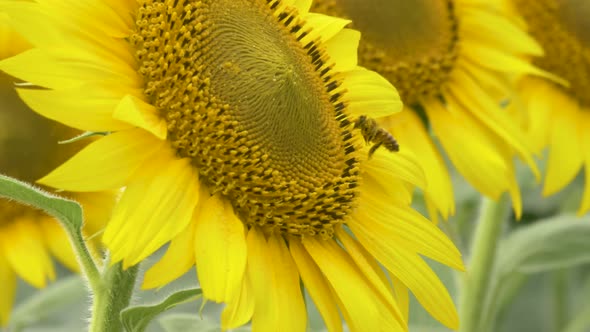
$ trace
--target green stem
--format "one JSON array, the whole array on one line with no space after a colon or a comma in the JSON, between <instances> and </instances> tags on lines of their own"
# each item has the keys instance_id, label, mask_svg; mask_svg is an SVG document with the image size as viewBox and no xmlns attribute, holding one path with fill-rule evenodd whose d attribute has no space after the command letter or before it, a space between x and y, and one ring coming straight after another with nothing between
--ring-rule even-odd
<instances>
[{"instance_id":1,"label":"green stem","mask_svg":"<svg viewBox=\"0 0 590 332\"><path fill-rule=\"evenodd\" d=\"M507 217L509 206L508 200L504 197L497 203L483 197L480 213L478 220L472 245L470 263L465 281L463 285L460 301L459 312L461 320L460 332L467 332L480 331L479 326L482 315L482 311L486 298L496 254L496 249L503 225Z\"/></svg>"},{"instance_id":2,"label":"green stem","mask_svg":"<svg viewBox=\"0 0 590 332\"><path fill-rule=\"evenodd\" d=\"M131 267L124 271L120 262L111 266L109 262L105 262L106 270L103 276L100 289L94 293L91 322L89 332L120 332L124 331L120 316L121 311L127 307L130 303L138 271L138 265Z\"/></svg>"},{"instance_id":3,"label":"green stem","mask_svg":"<svg viewBox=\"0 0 590 332\"><path fill-rule=\"evenodd\" d=\"M73 229L65 225L71 243L78 259L78 261L82 269L83 274L87 279L90 287L93 292L97 292L100 287L101 281L101 276L96 263L88 248L81 232L79 229Z\"/></svg>"},{"instance_id":4,"label":"green stem","mask_svg":"<svg viewBox=\"0 0 590 332\"><path fill-rule=\"evenodd\" d=\"M567 321L568 306L567 295L567 287L568 283L567 276L568 278L567 271L568 270L562 269L553 272L554 292L554 311L555 315L554 319L555 327L555 331L561 330L565 325Z\"/></svg>"}]
</instances>

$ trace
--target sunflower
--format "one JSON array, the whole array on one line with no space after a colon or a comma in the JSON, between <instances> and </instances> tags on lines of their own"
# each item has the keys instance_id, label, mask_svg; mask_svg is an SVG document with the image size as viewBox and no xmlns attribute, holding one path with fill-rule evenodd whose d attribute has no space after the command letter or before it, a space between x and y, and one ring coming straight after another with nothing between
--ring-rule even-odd
<instances>
[{"instance_id":1,"label":"sunflower","mask_svg":"<svg viewBox=\"0 0 590 332\"><path fill-rule=\"evenodd\" d=\"M519 0L501 1L511 12L513 20L527 27L531 35L538 41L545 51L545 56L534 60L536 66L560 76L569 82L569 86L560 85L548 80L531 77L527 77L520 81L519 88L522 98L520 119L526 128L528 137L535 152L539 153L547 146L549 151L543 191L543 195L551 195L561 190L576 177L582 167L585 167L586 186L578 213L583 214L590 210L590 49L590 2L571 0L564 1L546 0L531 3Z\"/></svg>"},{"instance_id":2,"label":"sunflower","mask_svg":"<svg viewBox=\"0 0 590 332\"><path fill-rule=\"evenodd\" d=\"M16 282L17 276L37 288L43 288L48 281L56 278L51 258L52 256L68 268L78 270L76 259L66 234L56 220L38 210L0 198L0 284L2 288L0 299L0 327L8 324L16 290ZM75 136L77 131L42 117L32 111L19 100L14 88L14 80L4 73L0 73L0 173L32 183L70 157L81 148L81 143L58 147L57 142ZM69 196L84 203L87 217L85 231L89 235L97 232L107 219L107 208L112 197L104 193L94 194L70 194ZM7 17L0 17L0 49L4 58L18 53L28 48L27 42L7 26Z\"/></svg>"},{"instance_id":3,"label":"sunflower","mask_svg":"<svg viewBox=\"0 0 590 332\"><path fill-rule=\"evenodd\" d=\"M352 19L354 27L364 34L359 49L359 64L380 73L396 86L408 111L383 119L381 123L393 133L401 145L417 153L419 162L425 170L428 186L425 191L425 197L430 214L435 219L439 214L446 218L454 213L453 190L443 158L428 133L430 129L458 171L481 193L495 200L506 191L510 194L517 217L521 215L521 199L516 179L513 158L515 154L528 164L534 173L539 174L523 132L500 106L500 101L511 96L513 88L510 78L526 73L544 76L551 76L531 65L523 57L542 55L540 46L518 26L503 16L501 12L491 9L487 0L423 0L410 2L402 0L383 1L377 0L317 0L314 10Z\"/></svg>"},{"instance_id":4,"label":"sunflower","mask_svg":"<svg viewBox=\"0 0 590 332\"><path fill-rule=\"evenodd\" d=\"M391 84L376 73L357 66L356 52L360 33L344 28L350 21L309 12L310 0L126 1L90 0L1 5L16 26L36 48L1 63L1 69L47 90L19 90L19 94L36 112L82 130L109 132L41 180L42 184L79 192L125 188L103 236L113 262L122 261L125 267L137 264L168 242L169 246L163 258L146 273L142 286L155 289L173 280L195 265L205 299L225 303L221 325L226 330L252 321L254 331L305 331L307 320L301 282L314 301L330 331L342 331L342 317L353 331L407 330L408 288L432 315L446 325L456 329L458 321L453 302L442 283L421 255L462 270L461 254L436 226L409 207L414 186L425 186L424 175L407 148L396 153L395 139L374 120L400 111L399 97Z\"/></svg>"}]
</instances>

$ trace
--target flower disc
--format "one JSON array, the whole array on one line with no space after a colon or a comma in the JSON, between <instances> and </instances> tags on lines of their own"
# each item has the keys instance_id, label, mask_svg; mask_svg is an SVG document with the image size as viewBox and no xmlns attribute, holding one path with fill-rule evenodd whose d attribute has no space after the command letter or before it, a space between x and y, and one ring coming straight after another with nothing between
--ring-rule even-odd
<instances>
[{"instance_id":1,"label":"flower disc","mask_svg":"<svg viewBox=\"0 0 590 332\"><path fill-rule=\"evenodd\" d=\"M321 234L331 237L334 224L340 223L350 210L358 179L357 162L351 126L336 78L332 77L331 68L325 61L324 51L314 41L304 44L299 41L308 34L293 9L281 9L277 2L235 0L195 1L185 6L146 0L141 3L136 32L131 38L137 50L136 55L146 84L144 92L151 104L156 106L167 123L168 137L178 156L190 158L203 180L213 193L221 192L228 197L237 213L246 224L265 226L292 234Z\"/></svg>"},{"instance_id":2,"label":"flower disc","mask_svg":"<svg viewBox=\"0 0 590 332\"><path fill-rule=\"evenodd\" d=\"M351 18L354 26L363 32L363 38L359 46L359 61L361 65L379 72L395 85L406 104L417 104L420 97L437 96L441 94L441 87L447 80L457 58L458 21L452 0L421 0L417 1L391 0L328 0L316 2L315 6L318 11Z\"/></svg>"},{"instance_id":3,"label":"flower disc","mask_svg":"<svg viewBox=\"0 0 590 332\"><path fill-rule=\"evenodd\" d=\"M571 86L565 90L585 107L590 107L590 2L582 0L550 0L536 1L516 0L515 4L519 12L527 23L531 34L540 42L545 51L545 56L536 59L535 64L544 69L554 73L568 81Z\"/></svg>"}]
</instances>

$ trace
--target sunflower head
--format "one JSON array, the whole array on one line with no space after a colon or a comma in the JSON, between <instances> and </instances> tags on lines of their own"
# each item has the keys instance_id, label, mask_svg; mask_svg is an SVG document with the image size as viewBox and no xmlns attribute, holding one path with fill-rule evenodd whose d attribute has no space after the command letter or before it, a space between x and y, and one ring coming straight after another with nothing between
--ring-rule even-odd
<instances>
[{"instance_id":1,"label":"sunflower head","mask_svg":"<svg viewBox=\"0 0 590 332\"><path fill-rule=\"evenodd\" d=\"M590 97L590 13L590 5L587 1L567 0L547 0L532 2L513 0L501 3L511 10L513 20L524 24L543 48L545 55L535 59L534 63L542 69L549 71L562 78L570 84L556 84L554 80L547 80L531 77L526 77L520 81L520 94L524 107L515 108L515 112L526 130L532 145L538 153L548 146L547 168L543 191L543 195L551 195L561 190L569 184L583 168L586 175L586 184L578 214L585 214L590 208L590 186L588 180L590 176Z\"/></svg>"},{"instance_id":2,"label":"sunflower head","mask_svg":"<svg viewBox=\"0 0 590 332\"><path fill-rule=\"evenodd\" d=\"M350 21L309 12L311 0L126 1L90 0L74 7L55 2L32 4L4 5L17 26L24 21L31 23L21 29L35 43L33 51L0 64L1 68L47 90L19 90L20 96L40 113L83 130L109 132L41 180L42 184L73 191L108 190L125 187L103 236L114 262L123 261L124 267L136 264L170 241L166 255L145 274L144 288L160 287L186 272L194 263L205 298L227 304L222 316L222 328L233 328L252 320L252 330L305 331L307 316L300 282L309 290L330 330L342 330L341 315L353 330L407 330L404 294L408 288L438 320L454 328L459 322L450 296L421 255L461 269L460 253L438 228L410 207L414 187L425 186L424 174L408 150L375 120L399 112L402 105L392 84L376 73L357 66L358 31L344 28ZM45 64L37 71L29 71L22 65L29 62ZM379 264L392 273L390 279Z\"/></svg>"},{"instance_id":3,"label":"sunflower head","mask_svg":"<svg viewBox=\"0 0 590 332\"><path fill-rule=\"evenodd\" d=\"M362 65L380 73L396 86L405 104L413 105L418 104L421 98L440 96L458 57L458 18L455 11L455 1L450 0L436 1L423 0L417 1L394 1L372 0L368 1L346 0L323 0L314 2L313 8L319 11L350 18L354 26L364 34L359 47L359 60Z\"/></svg>"},{"instance_id":4,"label":"sunflower head","mask_svg":"<svg viewBox=\"0 0 590 332\"><path fill-rule=\"evenodd\" d=\"M335 226L351 211L359 179L358 156L355 137L343 95L342 83L319 40L306 37L309 32L294 7L281 8L280 2L219 0L170 17L167 13L178 10L173 6L153 1L141 1L136 32L131 36L145 86L144 93L149 103L157 107L160 117L165 120L168 140L179 157L189 159L212 194L221 193L229 199L240 218L249 226L258 225L268 230L297 235L323 235L332 238ZM181 100L172 96L184 96Z\"/></svg>"},{"instance_id":5,"label":"sunflower head","mask_svg":"<svg viewBox=\"0 0 590 332\"><path fill-rule=\"evenodd\" d=\"M515 0L514 4L518 12L526 22L531 35L537 39L545 51L545 55L534 60L536 65L563 78L569 82L569 88L559 84L559 89L571 95L584 107L590 108L590 3L583 0L547 0L531 2L520 0Z\"/></svg>"},{"instance_id":6,"label":"sunflower head","mask_svg":"<svg viewBox=\"0 0 590 332\"><path fill-rule=\"evenodd\" d=\"M496 200L505 192L510 192L516 215L521 214L521 199L514 169L514 153L528 164L537 176L538 171L525 135L500 106L500 101L514 95L513 78L527 74L555 77L529 63L528 58L542 54L541 48L522 28L505 16L506 10L486 1L468 0L403 1L399 0L317 0L312 6L319 11L352 19L353 28L359 29L363 36L359 48L359 64L380 73L398 88L403 102L415 115L397 114L380 121L401 144L412 151L420 151L419 161L424 169L429 169L426 175L429 185L425 190L428 208L434 219L439 213L445 218L454 213L454 206L451 182L444 162L428 134L430 128L455 167L478 191Z\"/></svg>"}]
</instances>

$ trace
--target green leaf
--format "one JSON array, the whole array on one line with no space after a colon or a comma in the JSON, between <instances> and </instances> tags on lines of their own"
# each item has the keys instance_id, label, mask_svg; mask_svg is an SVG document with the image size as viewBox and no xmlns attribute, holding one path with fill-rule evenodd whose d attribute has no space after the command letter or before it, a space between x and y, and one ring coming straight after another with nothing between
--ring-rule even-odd
<instances>
[{"instance_id":1,"label":"green leaf","mask_svg":"<svg viewBox=\"0 0 590 332\"><path fill-rule=\"evenodd\" d=\"M496 272L500 278L515 272L520 272L528 274L570 267L582 264L590 263L590 216L580 218L573 215L562 215L557 217L540 221L516 231L511 234L501 242L496 268Z\"/></svg>"},{"instance_id":2,"label":"green leaf","mask_svg":"<svg viewBox=\"0 0 590 332\"><path fill-rule=\"evenodd\" d=\"M568 325L562 332L587 332L590 327L590 305L581 310L576 316Z\"/></svg>"},{"instance_id":3,"label":"green leaf","mask_svg":"<svg viewBox=\"0 0 590 332\"><path fill-rule=\"evenodd\" d=\"M68 306L79 302L87 296L87 290L83 280L80 276L76 275L61 279L44 289L37 292L15 308L10 322L11 326L11 331L17 332L30 325L51 317L58 313Z\"/></svg>"},{"instance_id":4,"label":"green leaf","mask_svg":"<svg viewBox=\"0 0 590 332\"><path fill-rule=\"evenodd\" d=\"M414 332L414 328L417 331L439 331L439 329L446 332L450 332L451 330L446 329L427 312L422 305L418 302L414 296L410 293L409 314L409 323L411 326L410 331ZM456 298L457 294L457 285L455 271L447 266L427 258L425 260L438 277L453 298Z\"/></svg>"},{"instance_id":5,"label":"green leaf","mask_svg":"<svg viewBox=\"0 0 590 332\"><path fill-rule=\"evenodd\" d=\"M26 183L0 174L0 197L12 199L22 204L33 206L43 210L60 220L69 230L80 230L83 223L83 218L82 209L80 205L74 201L56 196L34 187Z\"/></svg>"},{"instance_id":6,"label":"green leaf","mask_svg":"<svg viewBox=\"0 0 590 332\"><path fill-rule=\"evenodd\" d=\"M198 331L211 331L211 332L220 330L219 325L200 318L197 314L181 313L173 314L166 315L157 320L166 332Z\"/></svg>"},{"instance_id":7,"label":"green leaf","mask_svg":"<svg viewBox=\"0 0 590 332\"><path fill-rule=\"evenodd\" d=\"M565 327L562 332L586 332L590 330L590 303L586 300L590 295L590 279L585 281L585 286L577 288L576 290L580 295L582 299L581 306L577 307L575 313L572 318ZM583 289L581 293L579 289Z\"/></svg>"},{"instance_id":8,"label":"green leaf","mask_svg":"<svg viewBox=\"0 0 590 332\"><path fill-rule=\"evenodd\" d=\"M491 288L487 291L489 295L484 311L483 324L479 330L484 331L494 330L493 325L497 315L512 299L531 274L576 266L590 263L590 216L580 218L573 215L561 215L556 217L537 221L510 234L499 243L497 261L493 271Z\"/></svg>"},{"instance_id":9,"label":"green leaf","mask_svg":"<svg viewBox=\"0 0 590 332\"><path fill-rule=\"evenodd\" d=\"M201 297L202 292L200 288L196 288L194 289L189 289L180 291L172 294L163 301L157 304L149 306L139 306L127 308L121 312L121 320L127 332L143 332L154 318L161 313L173 308L178 305L196 300Z\"/></svg>"}]
</instances>

